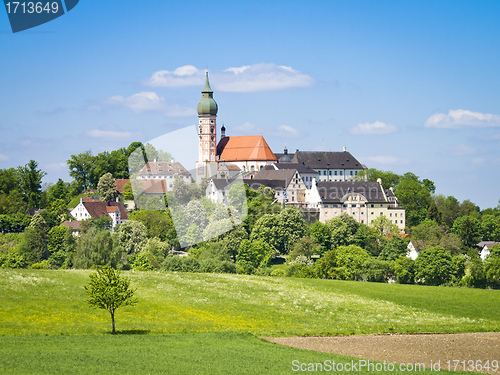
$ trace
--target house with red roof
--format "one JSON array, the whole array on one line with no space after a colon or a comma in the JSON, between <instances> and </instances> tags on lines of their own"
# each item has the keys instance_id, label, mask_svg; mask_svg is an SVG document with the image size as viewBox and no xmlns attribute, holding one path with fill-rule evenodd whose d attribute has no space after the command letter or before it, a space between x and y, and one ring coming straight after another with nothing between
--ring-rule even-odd
<instances>
[{"instance_id":1,"label":"house with red roof","mask_svg":"<svg viewBox=\"0 0 500 375\"><path fill-rule=\"evenodd\" d=\"M99 199L94 198L82 197L78 205L74 209L70 211L71 216L77 221L81 221L93 218L98 219L105 217L112 219L112 230L118 225L128 220L128 215L124 206L119 201L113 202L103 202Z\"/></svg>"}]
</instances>

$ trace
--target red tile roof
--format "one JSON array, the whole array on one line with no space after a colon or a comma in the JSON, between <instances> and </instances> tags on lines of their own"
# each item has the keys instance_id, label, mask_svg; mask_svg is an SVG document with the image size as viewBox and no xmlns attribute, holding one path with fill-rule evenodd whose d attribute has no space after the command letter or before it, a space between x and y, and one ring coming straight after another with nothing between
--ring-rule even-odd
<instances>
[{"instance_id":1,"label":"red tile roof","mask_svg":"<svg viewBox=\"0 0 500 375\"><path fill-rule=\"evenodd\" d=\"M129 182L130 182L130 179L116 179L115 182L116 190L120 193L122 194L124 190L125 185Z\"/></svg>"},{"instance_id":2,"label":"red tile roof","mask_svg":"<svg viewBox=\"0 0 500 375\"><path fill-rule=\"evenodd\" d=\"M83 202L82 202L87 211L92 218L100 218L105 216L109 216L108 213L116 212L116 207L118 207L120 214L120 219L124 220L128 219L128 215L124 207L118 202L109 202L109 206L107 202L103 202L99 200L94 200L86 201L84 197Z\"/></svg>"},{"instance_id":3,"label":"red tile roof","mask_svg":"<svg viewBox=\"0 0 500 375\"><path fill-rule=\"evenodd\" d=\"M232 136L223 138L220 141L217 148L217 152L220 161L232 162L241 161L278 161L268 145L263 136Z\"/></svg>"}]
</instances>

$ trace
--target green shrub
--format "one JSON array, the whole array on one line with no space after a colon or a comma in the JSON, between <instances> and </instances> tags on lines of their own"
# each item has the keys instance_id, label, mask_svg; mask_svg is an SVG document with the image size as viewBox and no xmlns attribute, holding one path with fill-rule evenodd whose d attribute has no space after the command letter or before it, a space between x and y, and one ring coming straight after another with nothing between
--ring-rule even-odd
<instances>
[{"instance_id":1,"label":"green shrub","mask_svg":"<svg viewBox=\"0 0 500 375\"><path fill-rule=\"evenodd\" d=\"M336 255L336 251L337 250L333 249L325 253L323 257L316 261L314 269L317 277L320 278L327 279L334 278L335 270L337 266Z\"/></svg>"},{"instance_id":2,"label":"green shrub","mask_svg":"<svg viewBox=\"0 0 500 375\"><path fill-rule=\"evenodd\" d=\"M484 265L484 269L487 283L493 288L500 288L500 258L495 258L489 257L485 263Z\"/></svg>"},{"instance_id":3,"label":"green shrub","mask_svg":"<svg viewBox=\"0 0 500 375\"><path fill-rule=\"evenodd\" d=\"M286 270L282 268L275 268L270 272L270 276L282 277L286 276Z\"/></svg>"},{"instance_id":4,"label":"green shrub","mask_svg":"<svg viewBox=\"0 0 500 375\"><path fill-rule=\"evenodd\" d=\"M35 263L30 266L31 269L49 269L49 265L47 260L44 260L38 263Z\"/></svg>"},{"instance_id":5,"label":"green shrub","mask_svg":"<svg viewBox=\"0 0 500 375\"><path fill-rule=\"evenodd\" d=\"M200 265L198 261L198 260L192 257L181 257L182 261L181 262L181 270L184 272L200 272Z\"/></svg>"},{"instance_id":6,"label":"green shrub","mask_svg":"<svg viewBox=\"0 0 500 375\"><path fill-rule=\"evenodd\" d=\"M415 263L412 259L405 256L401 256L396 260L392 264L392 268L397 278L397 282L401 284L414 284L414 263Z\"/></svg>"},{"instance_id":7,"label":"green shrub","mask_svg":"<svg viewBox=\"0 0 500 375\"><path fill-rule=\"evenodd\" d=\"M362 266L363 272L363 280L371 282L387 282L391 275L391 268L389 262L381 259L370 258L364 261Z\"/></svg>"},{"instance_id":8,"label":"green shrub","mask_svg":"<svg viewBox=\"0 0 500 375\"><path fill-rule=\"evenodd\" d=\"M481 288L485 287L486 283L486 276L483 265L482 261L478 258L473 258L466 262L465 274L462 279L461 284L468 287L472 287Z\"/></svg>"},{"instance_id":9,"label":"green shrub","mask_svg":"<svg viewBox=\"0 0 500 375\"><path fill-rule=\"evenodd\" d=\"M48 260L48 263L54 268L60 268L64 263L68 255L65 251L61 250L51 254Z\"/></svg>"},{"instance_id":10,"label":"green shrub","mask_svg":"<svg viewBox=\"0 0 500 375\"><path fill-rule=\"evenodd\" d=\"M128 262L131 266L133 270L142 271L150 271L154 269L153 265L150 259L146 254L142 253L136 253L131 255L130 255L128 259ZM151 253L150 256L154 258Z\"/></svg>"},{"instance_id":11,"label":"green shrub","mask_svg":"<svg viewBox=\"0 0 500 375\"><path fill-rule=\"evenodd\" d=\"M304 278L314 278L315 274L311 266L309 266L303 263L296 263L289 265L290 266L286 269L286 273L285 276L289 277Z\"/></svg>"},{"instance_id":12,"label":"green shrub","mask_svg":"<svg viewBox=\"0 0 500 375\"><path fill-rule=\"evenodd\" d=\"M265 267L256 270L255 275L262 276L272 276L271 273L273 272L273 268L271 267Z\"/></svg>"},{"instance_id":13,"label":"green shrub","mask_svg":"<svg viewBox=\"0 0 500 375\"><path fill-rule=\"evenodd\" d=\"M223 262L218 262L218 264L216 263L214 272L217 273L237 273L237 269L236 264L231 261L221 261Z\"/></svg>"},{"instance_id":14,"label":"green shrub","mask_svg":"<svg viewBox=\"0 0 500 375\"><path fill-rule=\"evenodd\" d=\"M462 255L460 255L452 257L452 265L453 269L452 280L454 284L459 284L464 276L465 275L466 263L466 256Z\"/></svg>"},{"instance_id":15,"label":"green shrub","mask_svg":"<svg viewBox=\"0 0 500 375\"><path fill-rule=\"evenodd\" d=\"M183 271L183 264L181 257L174 255L168 255L165 259L162 265L163 269L166 271L171 271L178 272Z\"/></svg>"},{"instance_id":16,"label":"green shrub","mask_svg":"<svg viewBox=\"0 0 500 375\"><path fill-rule=\"evenodd\" d=\"M244 268L249 269L249 266L255 269L269 266L272 259L275 253L274 249L268 244L261 240L252 242L248 240L243 240L240 245L236 259L238 264L245 264Z\"/></svg>"},{"instance_id":17,"label":"green shrub","mask_svg":"<svg viewBox=\"0 0 500 375\"><path fill-rule=\"evenodd\" d=\"M3 259L0 259L2 269L3 268L25 268L27 267L29 263L24 255L25 254L20 253L17 249L13 249L15 250L9 252L8 254L3 256Z\"/></svg>"}]
</instances>

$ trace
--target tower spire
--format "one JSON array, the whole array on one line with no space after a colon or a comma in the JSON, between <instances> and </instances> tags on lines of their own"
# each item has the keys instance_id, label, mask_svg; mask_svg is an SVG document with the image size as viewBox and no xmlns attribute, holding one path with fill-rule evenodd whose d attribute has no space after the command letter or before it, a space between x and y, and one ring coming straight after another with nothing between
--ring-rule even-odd
<instances>
[{"instance_id":1,"label":"tower spire","mask_svg":"<svg viewBox=\"0 0 500 375\"><path fill-rule=\"evenodd\" d=\"M202 91L202 93L213 93L213 92L210 86L209 81L208 70L206 70L206 74L205 85ZM212 96L210 95L209 97L211 98Z\"/></svg>"},{"instance_id":2,"label":"tower spire","mask_svg":"<svg viewBox=\"0 0 500 375\"><path fill-rule=\"evenodd\" d=\"M207 179L216 173L217 159L216 155L217 145L217 137L216 120L218 109L217 103L213 98L213 92L210 86L209 81L208 70L206 70L205 86L201 92L202 96L197 106L198 118L198 159L196 169L196 181L200 182L203 177Z\"/></svg>"}]
</instances>

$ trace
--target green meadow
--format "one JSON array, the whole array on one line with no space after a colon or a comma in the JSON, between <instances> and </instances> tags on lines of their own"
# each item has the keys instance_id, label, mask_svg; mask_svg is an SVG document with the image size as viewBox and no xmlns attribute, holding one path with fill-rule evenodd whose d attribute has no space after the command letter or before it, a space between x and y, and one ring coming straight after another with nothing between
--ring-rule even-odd
<instances>
[{"instance_id":1,"label":"green meadow","mask_svg":"<svg viewBox=\"0 0 500 375\"><path fill-rule=\"evenodd\" d=\"M278 278L223 274L203 274L148 272L123 272L131 279L139 301L137 306L118 308L116 318L117 336L110 335L111 327L109 313L88 307L83 287L88 281L89 270L0 270L0 336L0 373L243 373L292 373L291 361L295 359L307 362L330 360L348 362L350 358L283 347L260 340L262 336L341 335L403 332L467 332L500 330L500 291L407 285L352 282L312 279Z\"/></svg>"}]
</instances>

